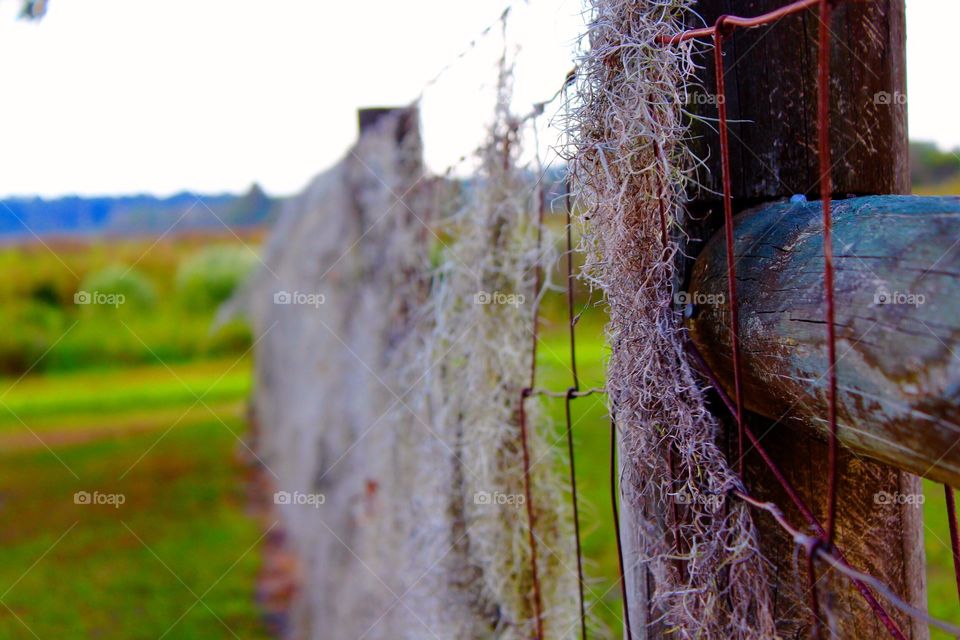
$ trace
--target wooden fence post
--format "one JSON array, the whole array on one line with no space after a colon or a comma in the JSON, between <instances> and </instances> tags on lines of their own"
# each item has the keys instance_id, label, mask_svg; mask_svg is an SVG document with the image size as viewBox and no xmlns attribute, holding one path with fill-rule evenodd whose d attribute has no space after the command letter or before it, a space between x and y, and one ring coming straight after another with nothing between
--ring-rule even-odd
<instances>
[{"instance_id":1,"label":"wooden fence post","mask_svg":"<svg viewBox=\"0 0 960 640\"><path fill-rule=\"evenodd\" d=\"M697 59L702 95L691 94L690 110L715 119L717 99L725 99L730 121L732 193L736 210L798 194L817 199L818 185L816 102L818 13L815 8L760 29L738 30L725 41L726 96L712 96L715 83L709 47ZM831 138L834 196L908 193L909 183L905 93L905 12L903 0L876 0L872 2L838 2L830 26L832 34ZM839 459L837 541L852 564L886 582L908 602L926 608L921 510L913 505L883 503L877 496L921 493L918 477L857 456L844 449ZM774 421L753 415L749 418L757 435L817 517L823 520L826 512L827 442ZM779 634L784 638L810 637L812 621L802 552L798 560L795 544L766 515L756 514L763 552L773 565L777 588L773 595ZM837 637L886 637L887 633L847 579L818 565L823 624ZM703 217L702 230L686 249L693 258L722 222L719 145L716 133L706 124L696 127L695 151L706 160L706 170L698 176L706 188L693 195L692 214ZM754 450L746 455L746 480L750 491L781 506L793 522L803 525L803 519L766 469ZM754 16L782 6L785 0L702 0L694 7L709 25L723 14ZM908 638L928 638L926 626L892 610L896 622ZM728 448L736 458L734 435ZM741 315L741 327L750 320Z\"/></svg>"}]
</instances>

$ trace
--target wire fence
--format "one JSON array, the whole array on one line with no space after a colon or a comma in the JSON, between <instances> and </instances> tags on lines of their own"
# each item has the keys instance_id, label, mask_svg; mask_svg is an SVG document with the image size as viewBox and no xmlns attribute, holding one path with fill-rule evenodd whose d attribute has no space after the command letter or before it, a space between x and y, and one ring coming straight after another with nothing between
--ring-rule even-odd
<instances>
[{"instance_id":1,"label":"wire fence","mask_svg":"<svg viewBox=\"0 0 960 640\"><path fill-rule=\"evenodd\" d=\"M667 49L696 39L712 42L722 174L723 221L733 369L733 398L728 395L717 376L691 340L685 344L688 357L735 420L739 487L730 492L730 496L774 521L805 556L813 634L823 634L817 571L825 564L849 579L876 617L893 638L908 638L891 614L889 607L960 637L960 626L936 619L898 595L894 589L849 562L836 540L839 488L844 480L838 472L837 365L836 310L832 227L830 129L830 16L836 2L829 0L801 0L756 17L720 16L712 26L658 36L658 44ZM824 299L828 360L828 394L826 422L829 430L829 448L826 519L821 522L748 423L745 407L737 281L734 254L734 214L728 116L724 72L724 46L736 30L764 27L802 12L819 11L817 71L817 148L823 228ZM534 304L531 321L527 371L514 400L521 456L533 623L532 637L547 638L543 557L552 553L538 535L538 488L534 480L528 405L534 397L564 400L563 436L576 560L579 636L588 638L588 609L576 460L578 452L574 437L573 405L576 400L608 393L606 389L582 385L577 353L577 270L575 266L574 218L577 207L568 176L564 198L563 283L570 383L566 388L553 389L538 385L538 350L542 322L541 303L549 266L541 261L547 217L551 204L545 178L548 168L537 142L537 177L533 184L536 194L536 252L532 289ZM630 619L631 604L647 595L631 591L625 578L628 551L622 538L620 466L630 461L618 460L617 398L609 398L609 465L610 503L617 554L624 632L632 640L635 628ZM511 145L521 129L528 126L536 133L549 107L559 101L559 110L568 109L578 98L573 89L581 69L574 68L567 73L556 92L523 114L509 118L506 130L499 131L505 174L509 171ZM804 519L803 527L791 522L781 505L757 498L747 486L744 458L748 446L757 452L765 468ZM512 13L510 7L422 88L418 100L475 47L478 41L496 33L504 34L504 59L506 55L506 27ZM960 594L960 540L953 488L944 485L954 568ZM673 243L661 192L651 196L660 201L659 234L664 250ZM677 558L684 558L683 537L679 531L676 499L673 495L673 543ZM435 174L449 176L471 156L467 154ZM553 148L558 157L571 160L561 149ZM665 153L657 146L655 156ZM673 455L669 444L664 453ZM665 465L672 471L672 459Z\"/></svg>"},{"instance_id":2,"label":"wire fence","mask_svg":"<svg viewBox=\"0 0 960 640\"><path fill-rule=\"evenodd\" d=\"M816 534L811 536L790 522L779 505L754 498L748 489L733 492L736 498L771 517L806 555L808 587L813 633L819 637L822 630L816 559L848 577L892 638L907 638L880 600L948 633L960 636L960 627L934 617L899 597L888 585L850 565L835 540L839 477L837 459L839 444L837 433L837 364L831 198L832 194L830 140L830 18L834 3L830 0L801 0L756 17L720 16L712 26L664 35L659 39L664 47L695 39L711 39L714 54L723 190L723 205L734 385L734 398L730 398L695 346L689 343L690 355L720 397L736 423L741 481L746 443L756 450L771 474ZM827 518L822 524L783 473L745 420L739 332L740 325L734 252L734 228L727 107L723 60L724 44L736 30L768 26L790 16L812 10L819 10L817 74L817 143L823 224L824 297L829 369L826 374L828 380L829 472L827 483ZM529 396L540 395L564 398L570 487L577 542L581 637L587 637L574 441L572 436L571 401L603 390L597 389L581 390L577 372L576 337L577 316L575 312L571 202L566 202L566 286L571 386L565 391L540 389L535 386L538 318L535 314L531 352L530 384L520 392L519 409L522 436L525 440L524 405ZM617 541L625 635L632 639L629 599L638 595L628 593L624 579L624 560L618 511L616 406L611 406L610 440L611 504ZM954 492L950 485L944 485L955 577L960 596L960 548ZM528 510L532 571L536 577L535 512ZM539 621L543 617L538 584L535 579L536 614ZM529 505L533 505L529 475L524 475ZM664 244L670 232L662 215ZM563 84L567 86L577 70L573 70ZM543 637L543 626L538 624L538 637Z\"/></svg>"}]
</instances>

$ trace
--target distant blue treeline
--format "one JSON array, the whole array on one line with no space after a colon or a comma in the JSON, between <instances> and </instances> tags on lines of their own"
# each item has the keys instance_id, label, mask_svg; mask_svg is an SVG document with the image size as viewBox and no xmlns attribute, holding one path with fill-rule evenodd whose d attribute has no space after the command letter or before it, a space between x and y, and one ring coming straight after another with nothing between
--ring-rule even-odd
<instances>
[{"instance_id":1,"label":"distant blue treeline","mask_svg":"<svg viewBox=\"0 0 960 640\"><path fill-rule=\"evenodd\" d=\"M85 197L71 196L47 200L39 198L11 198L0 201L0 241L17 241L35 236L108 234L129 235L174 233L182 231L248 227L272 222L278 214L283 200L269 196L255 183L244 195L222 194L208 195L185 192L164 198L147 195L104 197ZM524 175L531 185L530 196L535 194L534 183L544 189L544 197L550 211L559 212L565 209L566 175L564 167L550 167L541 175L531 170ZM482 184L483 178L454 179L466 199Z\"/></svg>"},{"instance_id":2,"label":"distant blue treeline","mask_svg":"<svg viewBox=\"0 0 960 640\"><path fill-rule=\"evenodd\" d=\"M268 221L274 216L278 201L265 194L259 186L253 185L247 193L242 195L206 195L184 192L166 198L144 195L109 197L85 197L71 196L48 200L37 198L12 198L0 201L0 237L10 239L48 235L81 235L99 233L133 234L173 232L191 230L258 225Z\"/></svg>"}]
</instances>

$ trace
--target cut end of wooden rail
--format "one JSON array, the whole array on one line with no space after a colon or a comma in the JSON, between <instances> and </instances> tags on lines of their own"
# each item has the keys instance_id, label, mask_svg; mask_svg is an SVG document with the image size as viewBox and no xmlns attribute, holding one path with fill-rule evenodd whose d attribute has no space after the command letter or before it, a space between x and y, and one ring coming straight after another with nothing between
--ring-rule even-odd
<instances>
[{"instance_id":1,"label":"cut end of wooden rail","mask_svg":"<svg viewBox=\"0 0 960 640\"><path fill-rule=\"evenodd\" d=\"M960 486L960 197L874 196L835 201L832 214L834 236L839 438L851 451L953 486ZM745 405L748 409L786 425L826 434L828 368L823 283L822 211L820 202L785 202L760 206L736 217L735 251ZM712 239L697 260L684 300L691 337L725 386L732 387L732 374L725 246L720 236Z\"/></svg>"}]
</instances>

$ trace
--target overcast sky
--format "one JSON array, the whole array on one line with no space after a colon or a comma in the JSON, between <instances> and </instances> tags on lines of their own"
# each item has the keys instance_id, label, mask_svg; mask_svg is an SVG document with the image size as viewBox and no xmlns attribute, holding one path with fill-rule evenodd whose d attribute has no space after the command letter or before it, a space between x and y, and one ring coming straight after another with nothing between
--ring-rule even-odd
<instances>
[{"instance_id":1,"label":"overcast sky","mask_svg":"<svg viewBox=\"0 0 960 640\"><path fill-rule=\"evenodd\" d=\"M186 189L204 192L242 191L256 180L273 194L290 194L340 157L355 137L355 111L358 106L406 104L487 25L495 24L505 2L466 0L343 1L335 0L50 0L49 15L37 24L14 19L20 0L0 1L0 196L150 192L163 195ZM910 137L934 140L946 147L960 146L959 90L953 65L951 28L960 22L960 3L956 0L907 0ZM490 112L489 84L495 79L491 65L502 40L496 30L424 94L425 134L430 165L441 168L472 148ZM571 49L581 23L578 0L532 0L515 11L510 27L522 46L516 86L518 106L550 96L571 66Z\"/></svg>"}]
</instances>

